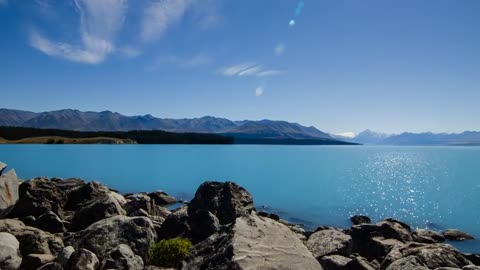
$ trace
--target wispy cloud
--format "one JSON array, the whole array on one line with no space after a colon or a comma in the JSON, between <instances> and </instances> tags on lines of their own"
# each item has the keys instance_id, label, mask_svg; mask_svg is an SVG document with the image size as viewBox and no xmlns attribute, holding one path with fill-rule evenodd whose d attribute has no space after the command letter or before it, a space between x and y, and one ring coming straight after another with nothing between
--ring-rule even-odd
<instances>
[{"instance_id":1,"label":"wispy cloud","mask_svg":"<svg viewBox=\"0 0 480 270\"><path fill-rule=\"evenodd\" d=\"M50 56L54 56L81 63L95 64L103 62L107 55L114 51L114 41L119 30L124 22L127 5L127 0L105 0L101 1L95 0L75 0L74 3L80 17L79 31L80 35L80 41L78 45L65 42L60 42L52 41L35 30L31 31L30 36L30 42L31 46Z\"/></svg>"},{"instance_id":2,"label":"wispy cloud","mask_svg":"<svg viewBox=\"0 0 480 270\"><path fill-rule=\"evenodd\" d=\"M189 57L173 55L161 56L156 59L151 65L146 68L150 71L156 70L163 67L170 67L174 66L180 68L187 69L191 69L209 65L215 61L209 54L199 53Z\"/></svg>"},{"instance_id":3,"label":"wispy cloud","mask_svg":"<svg viewBox=\"0 0 480 270\"><path fill-rule=\"evenodd\" d=\"M169 27L180 20L193 1L194 0L158 0L152 2L145 8L144 15L142 23L141 35L141 39L145 42L156 40L163 36Z\"/></svg>"},{"instance_id":4,"label":"wispy cloud","mask_svg":"<svg viewBox=\"0 0 480 270\"><path fill-rule=\"evenodd\" d=\"M263 69L260 65L253 63L245 63L228 67L227 67L221 70L221 74L225 75L226 76L236 76L240 77L245 76L255 76L259 77L272 76L278 75L284 73L284 71L278 70L273 70Z\"/></svg>"},{"instance_id":5,"label":"wispy cloud","mask_svg":"<svg viewBox=\"0 0 480 270\"><path fill-rule=\"evenodd\" d=\"M263 95L264 93L264 88L260 86L256 88L255 91L255 96L256 96L258 97Z\"/></svg>"},{"instance_id":6,"label":"wispy cloud","mask_svg":"<svg viewBox=\"0 0 480 270\"><path fill-rule=\"evenodd\" d=\"M0 0L0 7L8 6L8 1L6 0Z\"/></svg>"},{"instance_id":7,"label":"wispy cloud","mask_svg":"<svg viewBox=\"0 0 480 270\"><path fill-rule=\"evenodd\" d=\"M353 132L343 132L345 133L340 133L334 135L345 137L348 138L353 138L357 135Z\"/></svg>"},{"instance_id":8,"label":"wispy cloud","mask_svg":"<svg viewBox=\"0 0 480 270\"><path fill-rule=\"evenodd\" d=\"M281 43L280 43L276 45L274 49L274 54L277 56L281 56L285 51L285 45Z\"/></svg>"}]
</instances>

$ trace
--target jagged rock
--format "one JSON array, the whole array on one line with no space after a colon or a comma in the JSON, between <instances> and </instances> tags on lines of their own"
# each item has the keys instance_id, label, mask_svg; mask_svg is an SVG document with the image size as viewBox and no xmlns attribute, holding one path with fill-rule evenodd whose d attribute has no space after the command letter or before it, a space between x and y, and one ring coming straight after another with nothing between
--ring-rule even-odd
<instances>
[{"instance_id":1,"label":"jagged rock","mask_svg":"<svg viewBox=\"0 0 480 270\"><path fill-rule=\"evenodd\" d=\"M73 253L75 250L72 246L68 246L64 248L58 253L56 260L56 262L62 266L63 267L65 267L70 257Z\"/></svg>"},{"instance_id":2,"label":"jagged rock","mask_svg":"<svg viewBox=\"0 0 480 270\"><path fill-rule=\"evenodd\" d=\"M220 224L218 218L210 212L205 210L198 210L194 213L190 213L188 222L190 227L192 236L195 240L195 242L200 241L206 238L216 232L220 230Z\"/></svg>"},{"instance_id":3,"label":"jagged rock","mask_svg":"<svg viewBox=\"0 0 480 270\"><path fill-rule=\"evenodd\" d=\"M19 268L21 264L22 260L19 248L20 244L14 235L4 232L0 232L0 269L11 270L15 270Z\"/></svg>"},{"instance_id":4,"label":"jagged rock","mask_svg":"<svg viewBox=\"0 0 480 270\"><path fill-rule=\"evenodd\" d=\"M322 266L324 269L333 270L346 270L346 267L347 263L351 261L351 259L340 255L328 255L330 256L325 256L320 259L319 261Z\"/></svg>"},{"instance_id":5,"label":"jagged rock","mask_svg":"<svg viewBox=\"0 0 480 270\"><path fill-rule=\"evenodd\" d=\"M346 269L351 270L373 270L377 269L375 266L370 263L365 259L361 257L357 257L353 259L346 264Z\"/></svg>"},{"instance_id":6,"label":"jagged rock","mask_svg":"<svg viewBox=\"0 0 480 270\"><path fill-rule=\"evenodd\" d=\"M417 257L412 255L413 256L408 256L397 260L390 264L386 269L387 270L428 270L428 269L422 261Z\"/></svg>"},{"instance_id":7,"label":"jagged rock","mask_svg":"<svg viewBox=\"0 0 480 270\"><path fill-rule=\"evenodd\" d=\"M183 206L185 207L180 208L168 215L158 231L158 239L168 239L178 237L190 237L190 226L188 220L189 219L188 212L188 206Z\"/></svg>"},{"instance_id":8,"label":"jagged rock","mask_svg":"<svg viewBox=\"0 0 480 270\"><path fill-rule=\"evenodd\" d=\"M26 226L22 222L18 220L8 219L2 219L0 222L0 232L7 232L15 236L20 243L20 250L23 257L29 254L50 254L57 255L63 247L63 242L61 238L52 234L43 231L33 227Z\"/></svg>"},{"instance_id":9,"label":"jagged rock","mask_svg":"<svg viewBox=\"0 0 480 270\"><path fill-rule=\"evenodd\" d=\"M366 224L367 224L371 223L371 219L367 216L361 215L355 215L351 217L350 216L350 221L351 221L353 225Z\"/></svg>"},{"instance_id":10,"label":"jagged rock","mask_svg":"<svg viewBox=\"0 0 480 270\"><path fill-rule=\"evenodd\" d=\"M145 194L139 193L137 194L130 195L126 197L127 202L124 206L125 210L126 210L127 214L129 214L137 210L142 209L146 211L151 215L154 210L154 204L151 198Z\"/></svg>"},{"instance_id":11,"label":"jagged rock","mask_svg":"<svg viewBox=\"0 0 480 270\"><path fill-rule=\"evenodd\" d=\"M5 163L0 162L0 177L7 166Z\"/></svg>"},{"instance_id":12,"label":"jagged rock","mask_svg":"<svg viewBox=\"0 0 480 270\"><path fill-rule=\"evenodd\" d=\"M38 217L35 222L35 227L36 227L44 231L46 231L52 233L62 233L66 231L66 229L63 222L54 212L51 211Z\"/></svg>"},{"instance_id":13,"label":"jagged rock","mask_svg":"<svg viewBox=\"0 0 480 270\"><path fill-rule=\"evenodd\" d=\"M48 263L37 269L38 270L63 270L63 267L59 264L55 262L50 262L52 263Z\"/></svg>"},{"instance_id":14,"label":"jagged rock","mask_svg":"<svg viewBox=\"0 0 480 270\"><path fill-rule=\"evenodd\" d=\"M101 264L99 269L102 270L114 269L119 270L143 270L144 266L143 259L139 256L134 254L130 247L124 244L120 244L118 247L106 254Z\"/></svg>"},{"instance_id":15,"label":"jagged rock","mask_svg":"<svg viewBox=\"0 0 480 270\"><path fill-rule=\"evenodd\" d=\"M474 237L466 233L456 229L449 229L443 232L443 236L447 239L453 241L460 241L476 239Z\"/></svg>"},{"instance_id":16,"label":"jagged rock","mask_svg":"<svg viewBox=\"0 0 480 270\"><path fill-rule=\"evenodd\" d=\"M22 263L22 269L29 270L33 270L37 269L42 266L55 260L54 256L50 254L29 254L26 256L24 256Z\"/></svg>"},{"instance_id":17,"label":"jagged rock","mask_svg":"<svg viewBox=\"0 0 480 270\"><path fill-rule=\"evenodd\" d=\"M290 229L284 225L268 218L259 217L254 214L251 215L238 217L235 222L223 227L221 230L193 247L191 254L185 263L182 269L186 270L201 269L211 269L222 270L232 269L236 270L243 269L249 269L253 270L258 269L300 269L304 270L315 269L323 269L319 263Z\"/></svg>"},{"instance_id":18,"label":"jagged rock","mask_svg":"<svg viewBox=\"0 0 480 270\"><path fill-rule=\"evenodd\" d=\"M94 253L89 250L82 248L79 249L73 252L68 261L65 268L67 270L96 270L99 266L99 261L97 257Z\"/></svg>"},{"instance_id":19,"label":"jagged rock","mask_svg":"<svg viewBox=\"0 0 480 270\"><path fill-rule=\"evenodd\" d=\"M450 245L446 244L425 244L412 242L407 244L395 246L384 259L381 265L381 269L386 269L389 265L395 261L412 255L417 257L427 268L432 269L443 267L448 267L461 268L466 265L471 264L460 252Z\"/></svg>"},{"instance_id":20,"label":"jagged rock","mask_svg":"<svg viewBox=\"0 0 480 270\"><path fill-rule=\"evenodd\" d=\"M156 241L157 237L152 221L148 218L144 217L129 217L119 215L98 221L87 228L83 230L66 237L65 241L76 249L83 248L87 249L95 253L101 258L109 251L121 244L125 244L129 245L133 252L142 257L143 261L148 261L148 255L149 247Z\"/></svg>"},{"instance_id":21,"label":"jagged rock","mask_svg":"<svg viewBox=\"0 0 480 270\"><path fill-rule=\"evenodd\" d=\"M19 182L16 175L15 170L11 170L4 174L0 174L0 218L4 218L14 207L15 203L19 200ZM1 163L0 166L0 170L4 171L2 170L6 167L1 167L6 164Z\"/></svg>"},{"instance_id":22,"label":"jagged rock","mask_svg":"<svg viewBox=\"0 0 480 270\"><path fill-rule=\"evenodd\" d=\"M91 201L76 212L71 222L70 230L75 231L81 230L98 221L107 218L118 215L124 215L125 212L120 205L110 194L106 194L105 196Z\"/></svg>"},{"instance_id":23,"label":"jagged rock","mask_svg":"<svg viewBox=\"0 0 480 270\"><path fill-rule=\"evenodd\" d=\"M249 192L243 188L232 182L227 182L223 183L217 182L204 182L197 190L195 196L189 205L189 213L193 213L199 210L205 210L210 212L216 216L222 225L232 223L238 217L250 214L253 210L253 200Z\"/></svg>"},{"instance_id":24,"label":"jagged rock","mask_svg":"<svg viewBox=\"0 0 480 270\"><path fill-rule=\"evenodd\" d=\"M149 197L153 200L154 200L155 204L160 205L160 206L172 204L177 202L176 198L173 197L162 191L156 191L148 194Z\"/></svg>"},{"instance_id":25,"label":"jagged rock","mask_svg":"<svg viewBox=\"0 0 480 270\"><path fill-rule=\"evenodd\" d=\"M348 235L336 230L322 230L312 234L308 239L306 245L307 247L318 260L322 257L328 255L338 255L349 256L352 250L352 238Z\"/></svg>"},{"instance_id":26,"label":"jagged rock","mask_svg":"<svg viewBox=\"0 0 480 270\"><path fill-rule=\"evenodd\" d=\"M129 216L133 217L137 216L150 217L150 216L147 211L143 210L145 209L139 208L141 209L138 209L128 214Z\"/></svg>"},{"instance_id":27,"label":"jagged rock","mask_svg":"<svg viewBox=\"0 0 480 270\"><path fill-rule=\"evenodd\" d=\"M445 241L445 238L438 232L430 230L422 229L416 229L412 234L413 241L421 243L440 243Z\"/></svg>"},{"instance_id":28,"label":"jagged rock","mask_svg":"<svg viewBox=\"0 0 480 270\"><path fill-rule=\"evenodd\" d=\"M412 241L411 230L410 226L400 221L390 218L388 218L376 224L381 227L380 228L383 237L388 239L391 238L404 242Z\"/></svg>"},{"instance_id":29,"label":"jagged rock","mask_svg":"<svg viewBox=\"0 0 480 270\"><path fill-rule=\"evenodd\" d=\"M50 211L52 211L60 217L63 217L63 208L67 199L66 193L55 186L55 184L48 179L44 178L36 178L32 180L24 182L19 186L19 199L9 216L19 218L23 218L30 215L37 217Z\"/></svg>"},{"instance_id":30,"label":"jagged rock","mask_svg":"<svg viewBox=\"0 0 480 270\"><path fill-rule=\"evenodd\" d=\"M85 181L81 179L73 178L62 180L64 179L57 178L53 178L49 180L59 189L67 194L68 194L72 191L81 187L85 185Z\"/></svg>"}]
</instances>

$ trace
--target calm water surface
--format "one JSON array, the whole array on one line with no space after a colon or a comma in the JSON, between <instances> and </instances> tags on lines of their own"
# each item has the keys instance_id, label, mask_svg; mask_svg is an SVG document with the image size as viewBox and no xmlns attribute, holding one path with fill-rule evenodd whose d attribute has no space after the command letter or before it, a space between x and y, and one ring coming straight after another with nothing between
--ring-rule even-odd
<instances>
[{"instance_id":1,"label":"calm water surface","mask_svg":"<svg viewBox=\"0 0 480 270\"><path fill-rule=\"evenodd\" d=\"M391 147L369 146L264 146L250 145L211 146L189 145L0 145L0 160L15 168L19 176L24 179L40 176L76 177L100 181L123 192L149 191L161 189L181 198L190 199L198 186L205 180L234 181L243 186L252 193L257 207L278 213L291 221L305 224L309 229L321 224L345 227L349 226L348 217L354 214L365 214L377 220L387 217L396 217L416 227L437 229L458 228L480 238L480 147ZM480 240L454 244L464 251L480 252Z\"/></svg>"}]
</instances>

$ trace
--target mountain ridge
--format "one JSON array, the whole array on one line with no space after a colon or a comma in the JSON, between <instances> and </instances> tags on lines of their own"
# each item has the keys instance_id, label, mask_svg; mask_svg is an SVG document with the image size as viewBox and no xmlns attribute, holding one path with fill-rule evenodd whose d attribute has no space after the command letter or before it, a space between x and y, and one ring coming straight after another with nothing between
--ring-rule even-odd
<instances>
[{"instance_id":1,"label":"mountain ridge","mask_svg":"<svg viewBox=\"0 0 480 270\"><path fill-rule=\"evenodd\" d=\"M249 136L257 138L282 139L317 139L336 140L328 134L319 130L312 126L308 127L295 123L284 121L278 121L265 119L256 121L252 120L233 121L225 118L206 116L198 118L184 118L180 119L166 118L158 118L148 114L144 115L128 116L123 115L117 112L107 111L96 112L92 111L82 111L75 109L64 109L34 113L36 112L7 109L0 109L0 126L13 126L39 128L61 129L79 131L118 131L141 130L160 130L172 132L188 132L225 134L241 136Z\"/></svg>"}]
</instances>

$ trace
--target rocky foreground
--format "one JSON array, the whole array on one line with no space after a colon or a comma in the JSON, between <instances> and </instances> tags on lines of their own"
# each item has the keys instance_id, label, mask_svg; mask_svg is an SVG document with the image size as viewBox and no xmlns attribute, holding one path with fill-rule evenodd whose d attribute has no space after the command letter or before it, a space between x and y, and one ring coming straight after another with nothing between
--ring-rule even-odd
<instances>
[{"instance_id":1,"label":"rocky foreground","mask_svg":"<svg viewBox=\"0 0 480 270\"><path fill-rule=\"evenodd\" d=\"M349 230L323 226L312 232L305 232L300 226L289 224L274 214L255 211L252 197L245 189L232 182L205 182L198 189L193 200L171 213L164 207L177 201L162 191L122 195L97 182L86 182L79 179L37 178L21 183L13 170L3 173L6 165L0 162L0 269L40 269L44 270L79 269L95 270L116 269L162 269L152 265L149 250L159 239L188 238L193 244L190 254L182 263L181 269L189 270L204 269L335 269L371 270L428 269L480 269L480 255L463 254L450 245L442 243L446 240L471 240L471 235L452 229L441 233L435 231L419 229L413 230L409 225L394 219L386 219L373 225L366 216L356 216L351 218L353 225Z\"/></svg>"}]
</instances>

